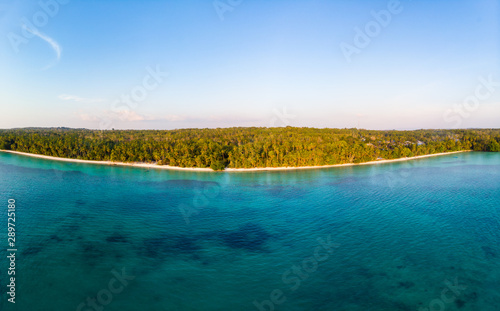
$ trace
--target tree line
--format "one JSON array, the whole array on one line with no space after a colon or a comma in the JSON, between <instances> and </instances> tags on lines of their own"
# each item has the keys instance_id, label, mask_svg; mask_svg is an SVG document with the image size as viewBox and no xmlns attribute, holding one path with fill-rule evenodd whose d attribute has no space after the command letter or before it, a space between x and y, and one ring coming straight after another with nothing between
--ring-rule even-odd
<instances>
[{"instance_id":1,"label":"tree line","mask_svg":"<svg viewBox=\"0 0 500 311\"><path fill-rule=\"evenodd\" d=\"M32 128L0 130L0 149L17 151L51 156L76 159L124 162L140 162L183 167L211 168L218 171L227 168L286 167L328 165L350 163L358 163L380 159L391 159L445 152L465 150L500 152L500 129L417 130L411 131L383 131L356 129L328 129L288 127L280 128L237 128L161 130L99 130L56 128Z\"/></svg>"}]
</instances>

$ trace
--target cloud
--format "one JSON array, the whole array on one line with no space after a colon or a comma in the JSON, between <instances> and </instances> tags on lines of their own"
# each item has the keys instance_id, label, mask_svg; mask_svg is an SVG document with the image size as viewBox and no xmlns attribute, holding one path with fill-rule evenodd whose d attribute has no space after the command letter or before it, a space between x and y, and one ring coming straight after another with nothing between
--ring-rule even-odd
<instances>
[{"instance_id":1,"label":"cloud","mask_svg":"<svg viewBox=\"0 0 500 311\"><path fill-rule=\"evenodd\" d=\"M80 112L79 114L78 112L78 116L81 120L86 121L95 122L99 121L99 118L97 116L86 113L84 113Z\"/></svg>"},{"instance_id":2,"label":"cloud","mask_svg":"<svg viewBox=\"0 0 500 311\"><path fill-rule=\"evenodd\" d=\"M80 112L77 114L80 119L84 121L96 122L104 119L112 121L144 121L149 119L148 117L139 114L133 111L122 111L114 112L108 111L99 115L100 116L84 112Z\"/></svg>"},{"instance_id":3,"label":"cloud","mask_svg":"<svg viewBox=\"0 0 500 311\"><path fill-rule=\"evenodd\" d=\"M78 116L81 120L95 122L104 119L112 121L132 122L141 121L164 121L177 122L186 120L186 117L175 115L157 116L153 116L145 114L140 114L134 111L125 110L115 111L107 110L99 115L90 114L85 112L79 112Z\"/></svg>"},{"instance_id":4,"label":"cloud","mask_svg":"<svg viewBox=\"0 0 500 311\"><path fill-rule=\"evenodd\" d=\"M123 111L114 112L112 113L116 116L114 117L117 118L122 121L140 121L151 120L150 116L141 115L134 111L123 110Z\"/></svg>"},{"instance_id":5,"label":"cloud","mask_svg":"<svg viewBox=\"0 0 500 311\"><path fill-rule=\"evenodd\" d=\"M159 116L153 116L145 114L140 114L134 111L128 110L121 110L119 111L106 111L105 114L109 119L113 119L123 121L169 121L174 122L179 121L183 121L187 118L180 116L175 115Z\"/></svg>"},{"instance_id":6,"label":"cloud","mask_svg":"<svg viewBox=\"0 0 500 311\"><path fill-rule=\"evenodd\" d=\"M188 118L182 116L174 115L168 115L163 117L160 119L173 122L178 121L184 121Z\"/></svg>"},{"instance_id":7,"label":"cloud","mask_svg":"<svg viewBox=\"0 0 500 311\"><path fill-rule=\"evenodd\" d=\"M51 67L57 63L60 59L61 55L61 48L60 46L55 40L44 34L43 34L36 29L32 29L30 28L25 25L21 26L27 31L47 42L52 48L56 54L56 60L46 66L46 67L42 68L42 70L45 70Z\"/></svg>"},{"instance_id":8,"label":"cloud","mask_svg":"<svg viewBox=\"0 0 500 311\"><path fill-rule=\"evenodd\" d=\"M102 110L94 113L86 111L80 111L77 115L78 118L83 121L103 124L100 128L124 127L131 126L138 126L136 124L143 122L163 122L162 124L180 125L193 124L203 124L206 126L214 125L221 126L225 125L230 126L234 126L235 122L242 124L254 125L262 122L262 118L243 116L221 115L211 115L199 117L176 115L171 114L167 115L156 115L142 114L132 110Z\"/></svg>"},{"instance_id":9,"label":"cloud","mask_svg":"<svg viewBox=\"0 0 500 311\"><path fill-rule=\"evenodd\" d=\"M72 101L84 103L90 103L103 102L106 100L99 98L85 98L77 96L65 94L62 94L58 96L59 99L67 101Z\"/></svg>"}]
</instances>

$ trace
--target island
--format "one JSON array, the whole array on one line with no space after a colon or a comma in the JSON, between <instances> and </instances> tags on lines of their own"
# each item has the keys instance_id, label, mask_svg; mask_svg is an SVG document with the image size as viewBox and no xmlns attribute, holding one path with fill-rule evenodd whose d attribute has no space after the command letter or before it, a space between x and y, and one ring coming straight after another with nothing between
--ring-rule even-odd
<instances>
[{"instance_id":1,"label":"island","mask_svg":"<svg viewBox=\"0 0 500 311\"><path fill-rule=\"evenodd\" d=\"M409 159L457 152L470 151L500 152L500 129L426 129L409 131L350 129L281 127L271 128L250 127L246 128L237 127L233 128L158 130L101 130L58 128L28 128L0 130L0 150L56 158L63 160L93 163L201 170L230 171L309 168L374 163Z\"/></svg>"}]
</instances>

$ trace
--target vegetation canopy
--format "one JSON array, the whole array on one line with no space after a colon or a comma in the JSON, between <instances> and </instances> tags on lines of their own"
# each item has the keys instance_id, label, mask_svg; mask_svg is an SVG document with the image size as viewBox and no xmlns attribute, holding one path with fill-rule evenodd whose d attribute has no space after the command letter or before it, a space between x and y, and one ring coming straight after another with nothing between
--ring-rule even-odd
<instances>
[{"instance_id":1,"label":"vegetation canopy","mask_svg":"<svg viewBox=\"0 0 500 311\"><path fill-rule=\"evenodd\" d=\"M222 170L226 168L251 168L315 166L365 162L380 159L392 159L445 152L465 150L500 152L500 129L385 131L354 129L327 129L287 127L283 128L237 128L158 130L114 130L108 131L60 128L35 128L0 130L0 149L17 151L66 158L89 160L153 163L164 165Z\"/></svg>"}]
</instances>

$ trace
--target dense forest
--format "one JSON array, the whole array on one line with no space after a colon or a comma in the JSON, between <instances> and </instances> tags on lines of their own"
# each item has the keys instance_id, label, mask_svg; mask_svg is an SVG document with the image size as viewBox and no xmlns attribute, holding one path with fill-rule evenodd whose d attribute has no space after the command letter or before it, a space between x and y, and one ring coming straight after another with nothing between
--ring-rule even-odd
<instances>
[{"instance_id":1,"label":"dense forest","mask_svg":"<svg viewBox=\"0 0 500 311\"><path fill-rule=\"evenodd\" d=\"M391 159L444 152L467 150L500 152L500 129L440 130L382 131L355 129L327 129L286 127L284 128L228 128L206 129L159 130L110 130L106 131L62 128L33 128L0 130L0 149L17 151L59 157L89 160L101 160L123 162L141 162L184 167L210 168L218 170L229 168L283 167L310 166L365 162L380 159Z\"/></svg>"}]
</instances>

